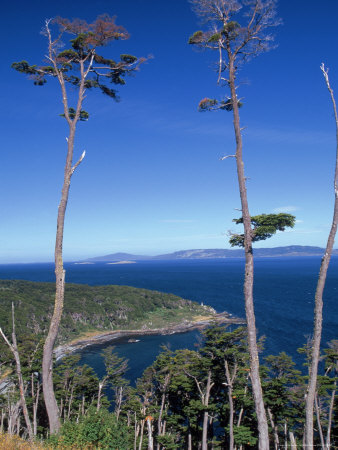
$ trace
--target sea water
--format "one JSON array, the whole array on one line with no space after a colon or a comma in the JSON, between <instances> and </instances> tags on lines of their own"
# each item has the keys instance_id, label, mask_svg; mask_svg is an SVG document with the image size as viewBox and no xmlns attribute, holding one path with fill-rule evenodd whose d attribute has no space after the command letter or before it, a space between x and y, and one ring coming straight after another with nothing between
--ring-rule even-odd
<instances>
[{"instance_id":1,"label":"sea water","mask_svg":"<svg viewBox=\"0 0 338 450\"><path fill-rule=\"evenodd\" d=\"M239 258L218 259L154 261L141 261L134 264L114 264L98 263L85 265L65 262L66 282L94 285L119 284L151 289L170 293L211 306L218 312L225 311L240 317L245 317L243 294L244 259ZM320 257L284 257L282 258L255 258L254 292L256 324L260 336L266 336L264 354L276 354L284 350L296 360L298 367L302 366L302 358L297 352L297 348L301 347L312 333L313 321L314 295L320 264ZM117 352L129 360L128 378L133 381L142 374L143 370L153 362L163 345L168 345L174 350L178 348L194 348L200 339L199 332L193 331L175 335L139 337L140 341L136 343L129 343L127 338L113 341ZM338 339L338 310L337 306L338 284L338 257L332 257L324 295L323 346L331 339ZM54 281L54 264L13 264L0 266L0 279L22 279L34 281ZM94 346L83 349L81 362L89 364L101 375L104 371L103 362L100 354L104 346Z\"/></svg>"}]
</instances>

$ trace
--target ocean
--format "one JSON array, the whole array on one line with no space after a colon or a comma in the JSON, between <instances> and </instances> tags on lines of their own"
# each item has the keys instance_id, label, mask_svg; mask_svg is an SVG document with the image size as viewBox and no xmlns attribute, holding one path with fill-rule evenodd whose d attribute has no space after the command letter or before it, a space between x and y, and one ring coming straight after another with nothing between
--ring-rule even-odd
<instances>
[{"instance_id":1,"label":"ocean","mask_svg":"<svg viewBox=\"0 0 338 450\"><path fill-rule=\"evenodd\" d=\"M240 258L221 259L150 261L141 261L134 264L114 264L98 263L86 265L65 262L66 282L94 285L118 284L144 288L176 294L182 297L212 306L217 312L226 311L236 316L244 317L243 284L244 259ZM320 257L285 257L281 258L256 258L254 291L256 322L259 336L265 335L265 349L263 355L274 354L285 351L293 357L300 369L302 368L302 357L297 352L297 348L301 347L312 333L313 319L314 296L320 264ZM129 369L127 376L132 382L142 374L143 370L153 362L163 345L168 345L174 350L180 348L194 348L200 339L198 330L186 333L166 336L148 336L140 337L140 342L129 344L127 338L113 341L117 352L129 360ZM338 339L338 310L337 306L338 286L338 255L331 260L324 296L323 346L331 339ZM0 266L0 279L21 279L35 281L54 281L54 264L12 264ZM93 346L81 351L81 362L89 364L101 375L104 370L101 354L102 346Z\"/></svg>"}]
</instances>

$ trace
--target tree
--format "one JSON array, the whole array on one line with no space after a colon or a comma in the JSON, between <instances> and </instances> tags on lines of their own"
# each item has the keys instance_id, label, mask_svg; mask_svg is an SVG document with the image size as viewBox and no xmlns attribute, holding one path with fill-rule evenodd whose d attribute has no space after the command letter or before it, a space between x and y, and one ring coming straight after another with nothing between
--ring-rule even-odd
<instances>
[{"instance_id":1,"label":"tree","mask_svg":"<svg viewBox=\"0 0 338 450\"><path fill-rule=\"evenodd\" d=\"M213 377L222 385L218 387L219 391L223 391L227 399L227 407L223 407L223 414L228 409L228 414L226 430L229 436L227 448L231 450L235 449L235 444L241 445L243 443L238 439L242 433L240 415L243 415L242 406L238 409L242 412L239 412L235 428L235 421L236 411L235 402L239 408L240 397L245 396L248 385L248 369L247 365L248 361L247 343L246 328L240 327L232 332L227 332L223 326L215 326L208 329L203 333L206 339L204 346L200 351L206 355L213 355ZM245 426L245 442L255 442L256 438L251 435L251 430ZM245 386L243 391L243 381ZM235 433L237 438L235 443Z\"/></svg>"},{"instance_id":2,"label":"tree","mask_svg":"<svg viewBox=\"0 0 338 450\"><path fill-rule=\"evenodd\" d=\"M337 230L338 218L338 115L333 91L330 85L328 71L322 63L321 68L327 87L329 91L333 107L336 129L336 155L334 181L334 190L335 196L333 217L331 226L324 255L322 259L315 295L314 322L314 329L312 342L311 361L309 372L309 379L306 397L306 403L305 444L308 448L312 448L313 444L313 420L314 402L315 398L319 358L320 354L320 348L322 328L323 295L326 279L326 277L330 261L335 238Z\"/></svg>"},{"instance_id":3,"label":"tree","mask_svg":"<svg viewBox=\"0 0 338 450\"><path fill-rule=\"evenodd\" d=\"M60 203L58 208L55 253L56 290L54 308L49 330L44 347L42 367L44 399L48 415L51 433L57 432L60 426L59 413L53 387L53 348L57 337L63 309L65 280L65 271L63 265L63 245L64 223L72 175L85 156L85 151L74 165L73 163L74 143L76 129L78 122L87 120L89 116L87 112L82 109L86 89L90 90L96 88L113 99L118 100L117 90L110 88L107 83L123 85L125 76L135 71L144 60L128 54L121 54L119 62L103 57L97 53L97 49L106 45L112 41L128 39L129 35L124 28L115 24L115 19L106 15L101 15L92 24L78 19L72 21L59 17L54 20L46 20L44 32L48 42L48 51L47 58L49 65L41 66L29 65L27 61L16 62L11 65L15 70L29 75L34 81L34 85L44 85L49 77L56 78L60 85L64 110L62 116L66 119L69 129L67 153L64 172L64 178ZM77 89L77 100L75 108L69 105L67 86ZM67 34L72 35L69 48L63 49L62 37ZM57 28L56 38L52 37L52 25Z\"/></svg>"},{"instance_id":4,"label":"tree","mask_svg":"<svg viewBox=\"0 0 338 450\"><path fill-rule=\"evenodd\" d=\"M283 439L285 448L287 447L290 433L293 435L303 428L305 377L301 377L301 372L295 369L295 364L290 356L288 356L284 351L276 355L270 355L265 358L268 367L261 366L262 372L266 372L263 376L263 387L265 404L267 409L268 415L274 438L275 449L281 448Z\"/></svg>"},{"instance_id":5,"label":"tree","mask_svg":"<svg viewBox=\"0 0 338 450\"><path fill-rule=\"evenodd\" d=\"M265 410L259 373L259 364L253 298L253 270L252 229L247 196L246 179L244 171L242 135L240 124L239 109L242 105L237 95L236 79L240 65L261 53L270 49L273 38L267 31L270 27L276 26L279 22L276 18L276 0L191 0L194 10L211 28L207 31L198 31L190 37L189 43L199 47L213 50L218 53L217 72L218 70L218 84L228 87L231 95L220 100L205 98L200 103L198 108L202 111L218 109L232 112L236 145L236 154L224 156L223 159L234 157L236 161L238 182L241 202L242 219L244 227L245 271L244 292L246 316L248 331L248 342L250 357L251 378L259 431L259 448L263 450L269 448L269 440L267 419Z\"/></svg>"},{"instance_id":6,"label":"tree","mask_svg":"<svg viewBox=\"0 0 338 450\"><path fill-rule=\"evenodd\" d=\"M65 356L55 368L54 381L54 387L59 407L60 417L64 422L76 418L78 419L85 415L88 409L96 399L98 379L93 369L86 365L79 365L80 358L79 354Z\"/></svg>"},{"instance_id":7,"label":"tree","mask_svg":"<svg viewBox=\"0 0 338 450\"><path fill-rule=\"evenodd\" d=\"M15 328L15 322L14 305L12 302L12 342L11 344L1 328L0 329L0 333L2 337L6 343L13 354L16 364L16 372L18 380L20 396L21 405L23 412L26 424L28 435L30 440L34 439L33 438L33 430L30 418L28 412L25 394L26 390L24 386L24 380L23 380L21 364L20 357L18 349L16 333Z\"/></svg>"},{"instance_id":8,"label":"tree","mask_svg":"<svg viewBox=\"0 0 338 450\"><path fill-rule=\"evenodd\" d=\"M97 411L99 411L101 406L102 391L108 384L114 389L115 393L115 407L117 419L118 420L121 408L123 397L123 391L127 384L123 377L128 367L128 360L122 357L120 357L114 352L115 346L109 346L102 351L101 355L104 359L105 369L106 374L99 382L98 396L97 407Z\"/></svg>"},{"instance_id":9,"label":"tree","mask_svg":"<svg viewBox=\"0 0 338 450\"><path fill-rule=\"evenodd\" d=\"M292 215L284 213L277 214L263 214L255 216L251 216L251 221L252 229L251 234L252 238L252 242L256 242L261 240L265 240L273 236L278 231L285 231L285 227L289 227L293 228L295 223L295 217ZM244 234L232 234L229 241L232 246L239 246L244 247L244 242L245 238ZM232 219L237 224L243 224L243 219L242 217L238 219Z\"/></svg>"}]
</instances>

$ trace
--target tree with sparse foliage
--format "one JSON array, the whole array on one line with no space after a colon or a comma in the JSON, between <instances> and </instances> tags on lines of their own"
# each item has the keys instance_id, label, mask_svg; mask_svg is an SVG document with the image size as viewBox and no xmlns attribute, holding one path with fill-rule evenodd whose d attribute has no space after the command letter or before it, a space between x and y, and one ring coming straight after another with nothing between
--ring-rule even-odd
<instances>
[{"instance_id":1,"label":"tree with sparse foliage","mask_svg":"<svg viewBox=\"0 0 338 450\"><path fill-rule=\"evenodd\" d=\"M292 215L284 213L280 213L278 214L263 214L255 216L251 216L251 222L252 230L251 234L252 238L252 242L256 242L261 240L265 240L273 236L278 231L285 231L286 227L293 228L295 223L295 217ZM231 236L229 240L231 246L237 246L244 247L245 238L245 234L237 234L231 233ZM237 224L243 224L243 217L232 220Z\"/></svg>"},{"instance_id":2,"label":"tree with sparse foliage","mask_svg":"<svg viewBox=\"0 0 338 450\"><path fill-rule=\"evenodd\" d=\"M336 131L336 151L334 181L334 196L335 194L333 213L333 217L331 226L324 255L322 259L315 295L314 322L314 328L312 342L311 361L309 371L309 379L306 397L306 405L305 444L308 448L312 448L313 444L313 417L316 388L320 350L322 327L323 294L329 265L338 225L338 114L333 90L330 85L328 74L328 70L322 63L321 68L330 96L333 107Z\"/></svg>"},{"instance_id":3,"label":"tree with sparse foliage","mask_svg":"<svg viewBox=\"0 0 338 450\"><path fill-rule=\"evenodd\" d=\"M201 48L214 50L218 54L217 67L217 81L220 86L228 89L229 95L224 97L220 100L205 98L200 102L199 107L200 111L215 110L221 110L230 111L233 116L234 129L236 144L235 154L223 156L222 160L231 157L236 159L238 182L241 202L242 220L244 227L243 245L246 259L244 289L246 317L247 321L252 386L258 423L259 435L259 449L264 450L269 448L268 426L259 373L259 364L253 298L253 271L252 228L247 196L246 177L244 171L242 133L240 123L239 108L243 105L237 95L237 77L240 66L259 54L270 49L273 39L268 30L280 23L276 18L276 0L190 0L196 13L210 27L205 31L197 31L189 38L189 43Z\"/></svg>"},{"instance_id":4,"label":"tree with sparse foliage","mask_svg":"<svg viewBox=\"0 0 338 450\"><path fill-rule=\"evenodd\" d=\"M59 412L53 388L53 349L58 333L64 301L65 271L63 265L63 246L64 222L72 175L85 156L84 151L77 162L73 164L74 142L76 129L78 122L88 120L89 114L82 108L86 90L92 90L96 88L113 99L118 100L117 91L111 85L125 85L125 77L134 72L145 59L126 54L120 55L119 61L106 58L97 53L97 50L115 40L124 40L129 38L129 34L123 27L116 25L115 18L105 15L101 15L92 24L78 19L72 21L59 17L53 20L46 20L44 31L48 43L47 60L47 65L30 65L27 61L15 62L11 66L19 72L29 75L33 80L35 85L41 86L45 84L48 78L55 78L60 85L63 105L63 116L66 120L69 130L67 141L67 152L61 198L58 209L55 254L56 291L54 310L44 348L42 368L44 398L48 415L51 433L57 432L60 426ZM77 99L74 106L70 105L68 89L77 90ZM68 47L63 43L62 38L67 35L71 36ZM56 28L54 37L53 28Z\"/></svg>"}]
</instances>

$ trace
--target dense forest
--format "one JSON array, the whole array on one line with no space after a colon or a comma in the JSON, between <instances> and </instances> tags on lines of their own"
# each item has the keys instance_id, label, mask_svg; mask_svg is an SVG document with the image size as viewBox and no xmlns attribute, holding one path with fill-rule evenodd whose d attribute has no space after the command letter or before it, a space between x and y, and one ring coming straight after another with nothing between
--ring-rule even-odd
<instances>
[{"instance_id":1,"label":"dense forest","mask_svg":"<svg viewBox=\"0 0 338 450\"><path fill-rule=\"evenodd\" d=\"M143 289L124 286L92 286L76 284L67 284L65 292L65 312L62 318L58 340L59 344L84 336L118 330L137 330L169 328L174 325L195 320L204 316L211 318L216 314L211 308L186 300L174 295ZM8 336L12 333L11 322L11 305L14 304L15 312L15 320L17 336L20 341L24 340L24 336L33 335L35 339L45 337L53 310L53 302L55 294L55 287L53 283L43 283L14 280L0 280L0 326ZM0 345L1 353L5 352L6 344L1 340Z\"/></svg>"},{"instance_id":2,"label":"dense forest","mask_svg":"<svg viewBox=\"0 0 338 450\"><path fill-rule=\"evenodd\" d=\"M100 380L91 367L79 364L80 356L75 354L63 358L55 369L55 391L63 426L58 434L42 442L40 437L48 435L48 426L41 391L41 342L35 342L27 337L19 343L28 411L31 418L34 435L39 437L41 445L51 448L96 448L133 449L155 448L162 449L199 449L203 443L209 448L215 449L236 448L257 448L258 430L252 395L246 329L241 326L230 332L226 327L216 325L204 331L202 341L196 350L182 350L172 351L165 347L156 360L137 381L136 386L131 386L124 376L129 362L115 354L113 347L108 347L103 351L106 373ZM297 369L290 356L283 352L278 355L268 356L260 368L265 402L269 419L269 437L274 448L288 448L292 444L301 446L305 416L304 411L304 398L308 376ZM329 444L334 448L338 443L338 405L334 401L338 371L338 341L333 341L323 353L316 397L316 413L315 444L324 447ZM9 359L5 363L7 386L0 396L1 420L1 431L26 436L25 425L20 414L17 379L14 362ZM305 346L300 351L304 356L304 363L308 365L309 349ZM261 350L265 344L260 341L259 345Z\"/></svg>"}]
</instances>

